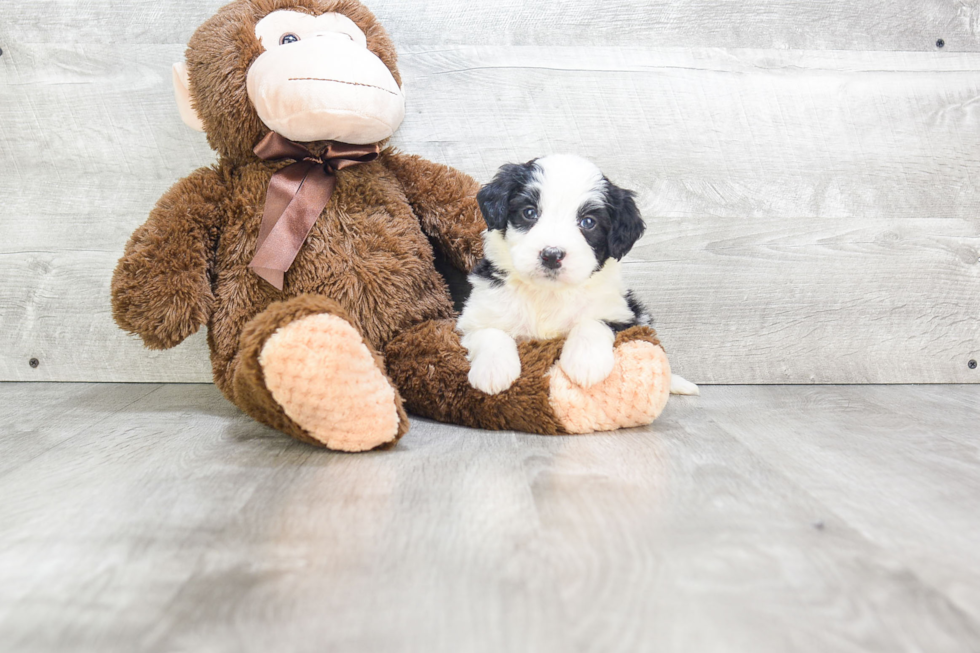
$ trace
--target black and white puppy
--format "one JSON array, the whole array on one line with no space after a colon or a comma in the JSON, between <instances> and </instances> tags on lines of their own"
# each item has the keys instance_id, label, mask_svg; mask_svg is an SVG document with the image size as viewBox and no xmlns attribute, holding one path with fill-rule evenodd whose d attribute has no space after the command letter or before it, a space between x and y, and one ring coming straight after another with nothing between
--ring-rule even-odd
<instances>
[{"instance_id":1,"label":"black and white puppy","mask_svg":"<svg viewBox=\"0 0 980 653\"><path fill-rule=\"evenodd\" d=\"M615 333L635 325L650 325L650 315L623 285L619 263L645 231L632 192L613 185L594 164L575 155L553 155L521 164L504 165L493 180L479 191L478 201L489 229L484 233L485 257L469 275L473 290L457 323L471 366L468 379L473 387L491 395L503 392L520 376L521 368L516 341L567 337L558 363L572 381L586 388L604 380L613 371ZM697 394L697 387L674 375L671 390L676 394Z\"/></svg>"}]
</instances>

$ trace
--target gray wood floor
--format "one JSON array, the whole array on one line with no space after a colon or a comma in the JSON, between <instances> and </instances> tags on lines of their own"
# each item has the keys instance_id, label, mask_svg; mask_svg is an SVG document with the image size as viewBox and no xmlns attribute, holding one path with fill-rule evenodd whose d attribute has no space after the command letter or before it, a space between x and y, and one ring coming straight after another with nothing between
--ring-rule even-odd
<instances>
[{"instance_id":1,"label":"gray wood floor","mask_svg":"<svg viewBox=\"0 0 980 653\"><path fill-rule=\"evenodd\" d=\"M600 436L557 438L470 431L415 419L412 431L393 452L341 456L297 444L242 417L212 386L0 384L0 650L93 652L452 651L750 651L980 651L980 386L704 387L702 398L674 398L654 427Z\"/></svg>"}]
</instances>

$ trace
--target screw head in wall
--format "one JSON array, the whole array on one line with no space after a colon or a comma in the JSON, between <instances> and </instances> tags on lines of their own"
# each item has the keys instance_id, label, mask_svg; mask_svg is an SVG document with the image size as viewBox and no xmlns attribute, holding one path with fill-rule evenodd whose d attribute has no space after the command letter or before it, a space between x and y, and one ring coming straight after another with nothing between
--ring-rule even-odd
<instances>
[{"instance_id":1,"label":"screw head in wall","mask_svg":"<svg viewBox=\"0 0 980 653\"><path fill-rule=\"evenodd\" d=\"M942 49L940 48L944 48L945 44L945 43L944 39L938 39L936 43L936 47Z\"/></svg>"},{"instance_id":2,"label":"screw head in wall","mask_svg":"<svg viewBox=\"0 0 980 653\"><path fill-rule=\"evenodd\" d=\"M978 364L977 360L970 360L968 364L969 369L973 370L977 369L978 365Z\"/></svg>"},{"instance_id":3,"label":"screw head in wall","mask_svg":"<svg viewBox=\"0 0 980 653\"><path fill-rule=\"evenodd\" d=\"M40 363L40 361L36 358L30 358L29 363L30 367L35 369L39 367Z\"/></svg>"}]
</instances>

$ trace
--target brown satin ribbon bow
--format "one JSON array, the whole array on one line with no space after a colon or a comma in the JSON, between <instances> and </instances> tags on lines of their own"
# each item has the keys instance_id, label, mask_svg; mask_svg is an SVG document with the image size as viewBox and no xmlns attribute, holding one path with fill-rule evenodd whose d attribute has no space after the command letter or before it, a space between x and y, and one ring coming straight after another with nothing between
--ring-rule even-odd
<instances>
[{"instance_id":1,"label":"brown satin ribbon bow","mask_svg":"<svg viewBox=\"0 0 980 653\"><path fill-rule=\"evenodd\" d=\"M336 186L336 172L345 168L377 159L379 155L379 145L354 145L331 142L323 158L316 157L309 149L274 132L269 132L254 149L257 156L266 161L293 159L297 161L275 173L270 181L255 254L249 266L261 277L282 291L285 272L289 269L303 245L314 224L326 206Z\"/></svg>"}]
</instances>

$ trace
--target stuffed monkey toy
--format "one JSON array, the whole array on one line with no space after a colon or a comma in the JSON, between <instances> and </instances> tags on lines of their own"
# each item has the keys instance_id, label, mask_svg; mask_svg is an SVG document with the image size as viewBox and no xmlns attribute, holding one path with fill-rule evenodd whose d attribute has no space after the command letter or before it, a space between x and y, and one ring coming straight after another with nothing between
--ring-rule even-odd
<instances>
[{"instance_id":1,"label":"stuffed monkey toy","mask_svg":"<svg viewBox=\"0 0 980 653\"><path fill-rule=\"evenodd\" d=\"M394 444L409 428L406 409L419 415L467 426L548 434L582 433L651 423L666 403L671 372L653 331L637 326L618 335L615 370L604 382L586 389L571 383L557 365L561 341L521 343L522 376L508 391L489 397L467 383L468 362L455 329L453 306L444 280L434 267L433 242L455 267L467 273L481 257L483 222L476 200L477 182L455 170L385 146L404 118L404 97L393 45L373 14L356 0L234 0L208 20L192 36L184 62L173 67L180 114L189 125L204 131L219 160L214 166L200 169L173 185L130 239L112 280L113 315L121 328L138 335L149 349L172 348L207 324L214 380L225 396L254 419L310 444L352 453Z\"/></svg>"}]
</instances>

